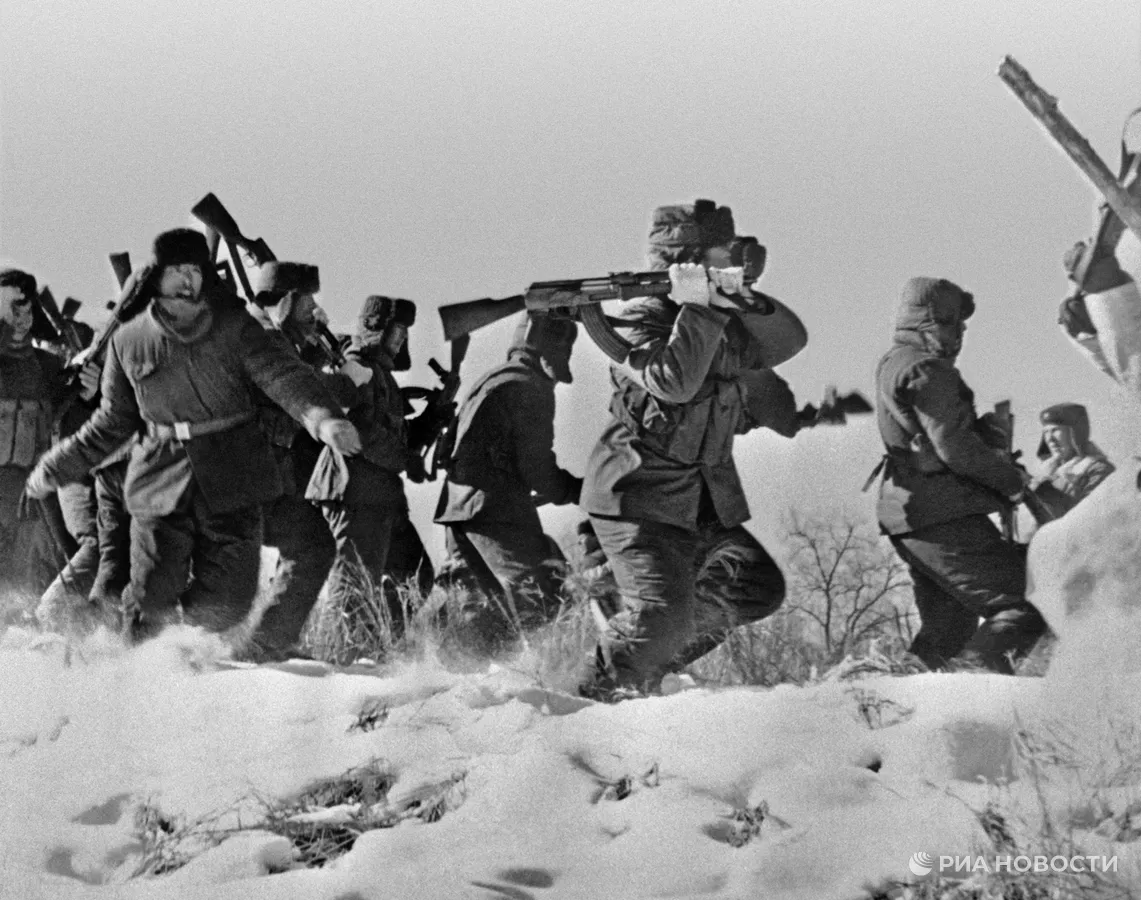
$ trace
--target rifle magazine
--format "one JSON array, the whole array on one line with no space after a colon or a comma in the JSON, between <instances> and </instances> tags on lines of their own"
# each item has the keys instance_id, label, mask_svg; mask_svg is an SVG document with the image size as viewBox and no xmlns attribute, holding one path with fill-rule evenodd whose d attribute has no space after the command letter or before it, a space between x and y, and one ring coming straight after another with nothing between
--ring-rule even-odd
<instances>
[{"instance_id":1,"label":"rifle magazine","mask_svg":"<svg viewBox=\"0 0 1141 900\"><path fill-rule=\"evenodd\" d=\"M619 336L604 313L600 305L596 304L579 308L579 317L592 341L613 361L621 364L625 362L633 348L631 344Z\"/></svg>"}]
</instances>

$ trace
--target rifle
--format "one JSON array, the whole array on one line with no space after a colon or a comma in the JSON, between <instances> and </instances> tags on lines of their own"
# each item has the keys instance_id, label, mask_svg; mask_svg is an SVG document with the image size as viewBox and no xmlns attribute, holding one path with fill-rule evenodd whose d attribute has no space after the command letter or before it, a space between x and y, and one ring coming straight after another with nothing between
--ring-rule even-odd
<instances>
[{"instance_id":1,"label":"rifle","mask_svg":"<svg viewBox=\"0 0 1141 900\"><path fill-rule=\"evenodd\" d=\"M239 251L244 251L257 267L267 262L276 260L276 257L262 238L250 239L243 235L235 220L213 193L209 193L193 206L190 212L206 226L208 243L212 232L218 235L225 241L234 269L247 301L252 302L255 295Z\"/></svg>"},{"instance_id":2,"label":"rifle","mask_svg":"<svg viewBox=\"0 0 1141 900\"><path fill-rule=\"evenodd\" d=\"M69 358L72 358L85 348L83 340L74 326L74 311L78 309L80 303L70 298L65 302L64 310L71 310L71 316L60 309L49 287L45 286L39 293L39 303L51 324L63 342L67 345Z\"/></svg>"},{"instance_id":3,"label":"rifle","mask_svg":"<svg viewBox=\"0 0 1141 900\"><path fill-rule=\"evenodd\" d=\"M434 480L438 471L450 464L455 438L457 418L454 413L446 420L441 413L455 403L460 386L460 369L470 343L470 335L464 335L452 340L451 349L450 369L445 369L433 358L429 360L429 365L440 380L441 386L430 399L424 414L433 414L433 429L423 440L419 455L426 456L428 449L434 446L427 472L428 480Z\"/></svg>"},{"instance_id":4,"label":"rifle","mask_svg":"<svg viewBox=\"0 0 1141 900\"><path fill-rule=\"evenodd\" d=\"M995 423L1003 428L1006 436L1006 440L1003 452L1007 461L1014 462L1015 456L1013 444L1014 420L1011 401L1003 400L994 404L994 417ZM1005 540L1014 543L1017 539L1017 525L1015 507L1005 504L999 514L1002 533Z\"/></svg>"},{"instance_id":5,"label":"rifle","mask_svg":"<svg viewBox=\"0 0 1141 900\"><path fill-rule=\"evenodd\" d=\"M624 362L632 349L631 345L619 336L599 304L612 300L626 301L640 297L668 295L672 288L668 271L657 270L645 272L620 272L601 277L532 283L525 293L501 299L486 298L439 306L445 339L452 340L524 310L539 314L556 314L569 315L581 321L590 337L609 358L620 363ZM763 302L758 306L749 305L743 298L728 296L744 308L775 308L768 296L751 287L749 291Z\"/></svg>"},{"instance_id":6,"label":"rifle","mask_svg":"<svg viewBox=\"0 0 1141 900\"><path fill-rule=\"evenodd\" d=\"M223 280L233 285L235 274L247 301L253 302L255 295L239 251L243 251L258 267L277 258L263 238L251 239L243 235L234 218L213 193L208 193L190 211L206 228L207 242L212 254L216 254L219 241L225 241L233 268L224 260L217 261L216 265ZM339 341L323 323L317 322L310 342L325 358L326 365L336 368L344 365L345 360Z\"/></svg>"},{"instance_id":7,"label":"rifle","mask_svg":"<svg viewBox=\"0 0 1141 900\"><path fill-rule=\"evenodd\" d=\"M109 260L118 285L121 290L132 270L129 252L117 252L109 254Z\"/></svg>"},{"instance_id":8,"label":"rifle","mask_svg":"<svg viewBox=\"0 0 1141 900\"><path fill-rule=\"evenodd\" d=\"M314 342L327 361L328 365L338 369L344 365L346 361L340 341L323 322L319 321L314 323L314 331L313 338Z\"/></svg>"}]
</instances>

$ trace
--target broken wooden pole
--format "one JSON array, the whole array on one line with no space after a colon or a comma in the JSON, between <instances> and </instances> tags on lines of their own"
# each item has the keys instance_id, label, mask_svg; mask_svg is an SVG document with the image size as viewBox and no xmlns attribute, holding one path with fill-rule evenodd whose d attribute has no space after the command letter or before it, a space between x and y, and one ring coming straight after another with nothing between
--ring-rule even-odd
<instances>
[{"instance_id":1,"label":"broken wooden pole","mask_svg":"<svg viewBox=\"0 0 1141 900\"><path fill-rule=\"evenodd\" d=\"M1054 140L1086 176L1125 225L1141 240L1141 199L1132 197L1119 182L1105 163L1067 118L1058 110L1057 99L1043 91L1033 80L1027 70L1011 57L1006 55L998 70L998 75Z\"/></svg>"}]
</instances>

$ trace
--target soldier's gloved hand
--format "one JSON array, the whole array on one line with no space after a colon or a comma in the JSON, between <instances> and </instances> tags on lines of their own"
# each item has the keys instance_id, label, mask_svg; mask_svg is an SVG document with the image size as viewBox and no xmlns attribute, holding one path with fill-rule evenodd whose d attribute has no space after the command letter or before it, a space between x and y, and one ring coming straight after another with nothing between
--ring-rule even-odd
<instances>
[{"instance_id":1,"label":"soldier's gloved hand","mask_svg":"<svg viewBox=\"0 0 1141 900\"><path fill-rule=\"evenodd\" d=\"M50 477L42 463L36 465L27 477L23 493L27 498L35 500L43 499L56 491L59 485Z\"/></svg>"},{"instance_id":2,"label":"soldier's gloved hand","mask_svg":"<svg viewBox=\"0 0 1141 900\"><path fill-rule=\"evenodd\" d=\"M751 296L745 282L745 273L743 267L732 267L728 268L708 268L707 273L710 283L710 306L731 311L739 311L747 306ZM734 302L730 296L740 297L745 303Z\"/></svg>"},{"instance_id":3,"label":"soldier's gloved hand","mask_svg":"<svg viewBox=\"0 0 1141 900\"><path fill-rule=\"evenodd\" d=\"M354 425L346 419L334 418L329 418L322 421L318 427L318 440L345 456L353 456L359 453L362 447L360 436Z\"/></svg>"},{"instance_id":4,"label":"soldier's gloved hand","mask_svg":"<svg viewBox=\"0 0 1141 900\"><path fill-rule=\"evenodd\" d=\"M1090 318L1083 293L1078 293L1063 300L1059 308L1059 316L1058 321L1071 337L1077 338L1082 335L1095 336L1097 331Z\"/></svg>"},{"instance_id":5,"label":"soldier's gloved hand","mask_svg":"<svg viewBox=\"0 0 1141 900\"><path fill-rule=\"evenodd\" d=\"M350 358L340 367L339 372L349 377L358 388L372 380L374 374L372 369L361 364Z\"/></svg>"},{"instance_id":6,"label":"soldier's gloved hand","mask_svg":"<svg viewBox=\"0 0 1141 900\"><path fill-rule=\"evenodd\" d=\"M1131 277L1121 269L1115 256L1110 253L1096 260L1089 268L1082 288L1088 294L1101 293L1131 282Z\"/></svg>"},{"instance_id":7,"label":"soldier's gloved hand","mask_svg":"<svg viewBox=\"0 0 1141 900\"><path fill-rule=\"evenodd\" d=\"M103 366L100 360L92 358L85 361L79 371L78 376L80 386L80 397L84 400L90 400L98 394L100 388Z\"/></svg>"},{"instance_id":8,"label":"soldier's gloved hand","mask_svg":"<svg viewBox=\"0 0 1141 900\"><path fill-rule=\"evenodd\" d=\"M689 304L706 307L710 305L711 287L708 275L704 266L692 263L670 264L668 271L671 283L670 298L675 302L681 304Z\"/></svg>"},{"instance_id":9,"label":"soldier's gloved hand","mask_svg":"<svg viewBox=\"0 0 1141 900\"><path fill-rule=\"evenodd\" d=\"M327 327L329 326L329 317L326 311L319 303L315 303L313 310L313 319L316 324Z\"/></svg>"}]
</instances>

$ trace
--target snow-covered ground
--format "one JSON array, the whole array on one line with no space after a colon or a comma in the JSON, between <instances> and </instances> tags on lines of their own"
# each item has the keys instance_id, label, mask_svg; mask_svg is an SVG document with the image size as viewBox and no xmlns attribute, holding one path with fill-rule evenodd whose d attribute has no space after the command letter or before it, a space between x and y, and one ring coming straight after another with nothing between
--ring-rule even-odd
<instances>
[{"instance_id":1,"label":"snow-covered ground","mask_svg":"<svg viewBox=\"0 0 1141 900\"><path fill-rule=\"evenodd\" d=\"M966 674L828 680L807 688L688 690L668 696L598 706L550 689L511 664L461 675L427 662L383 672L338 672L314 663L262 669L215 664L219 648L199 634L175 631L130 653L92 640L79 649L17 629L5 633L0 646L0 897L281 898L344 900L391 898L596 898L707 897L852 898L917 880L912 859L997 852L983 820L1009 833L1019 854L1085 853L1117 858L1117 877L1139 888L1136 817L1141 822L1141 676L1132 663L1137 633L1121 573L1129 571L1125 542L1138 540L1136 470L1126 466L1069 521L1048 527L1034 543L1035 596L1063 638L1047 678L1019 678ZM350 852L322 868L296 868L289 840L256 828L258 821L316 784L365 767L375 775L363 794L309 813L334 826L371 814L388 826L363 832ZM170 874L129 877L156 859L195 854Z\"/></svg>"}]
</instances>

